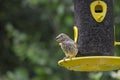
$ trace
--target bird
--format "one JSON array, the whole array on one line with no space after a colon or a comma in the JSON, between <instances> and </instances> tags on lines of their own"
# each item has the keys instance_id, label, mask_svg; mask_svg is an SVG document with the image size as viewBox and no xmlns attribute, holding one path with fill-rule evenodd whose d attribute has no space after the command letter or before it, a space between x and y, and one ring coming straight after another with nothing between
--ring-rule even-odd
<instances>
[{"instance_id":1,"label":"bird","mask_svg":"<svg viewBox=\"0 0 120 80\"><path fill-rule=\"evenodd\" d=\"M78 52L78 48L76 43L67 35L64 33L59 34L56 38L56 41L60 44L61 48L65 54L65 57L63 59L65 62L65 59L70 58L71 59L76 56Z\"/></svg>"}]
</instances>

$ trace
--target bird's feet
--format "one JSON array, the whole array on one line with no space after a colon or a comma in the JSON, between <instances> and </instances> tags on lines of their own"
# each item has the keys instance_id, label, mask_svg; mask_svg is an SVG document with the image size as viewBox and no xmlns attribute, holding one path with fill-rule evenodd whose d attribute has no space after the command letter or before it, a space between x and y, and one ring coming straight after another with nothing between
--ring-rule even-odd
<instances>
[{"instance_id":1,"label":"bird's feet","mask_svg":"<svg viewBox=\"0 0 120 80\"><path fill-rule=\"evenodd\" d=\"M69 58L71 61L73 57L69 57Z\"/></svg>"},{"instance_id":2,"label":"bird's feet","mask_svg":"<svg viewBox=\"0 0 120 80\"><path fill-rule=\"evenodd\" d=\"M64 56L63 61L66 62L66 59L69 57L65 57Z\"/></svg>"},{"instance_id":3,"label":"bird's feet","mask_svg":"<svg viewBox=\"0 0 120 80\"><path fill-rule=\"evenodd\" d=\"M72 60L73 57L65 57L64 56L63 60L65 63L67 58L68 59Z\"/></svg>"}]
</instances>

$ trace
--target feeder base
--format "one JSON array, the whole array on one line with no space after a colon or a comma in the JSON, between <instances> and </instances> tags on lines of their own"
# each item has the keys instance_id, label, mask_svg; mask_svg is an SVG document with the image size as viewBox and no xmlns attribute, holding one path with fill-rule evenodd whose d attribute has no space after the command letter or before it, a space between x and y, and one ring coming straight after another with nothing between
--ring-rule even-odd
<instances>
[{"instance_id":1,"label":"feeder base","mask_svg":"<svg viewBox=\"0 0 120 80\"><path fill-rule=\"evenodd\" d=\"M88 56L86 57L78 57L70 59L66 59L64 62L64 60L60 60L58 63L59 65L64 67L68 69L68 70L79 71L85 71L89 72L96 71L105 71L116 70L120 69L120 57L110 56Z\"/></svg>"}]
</instances>

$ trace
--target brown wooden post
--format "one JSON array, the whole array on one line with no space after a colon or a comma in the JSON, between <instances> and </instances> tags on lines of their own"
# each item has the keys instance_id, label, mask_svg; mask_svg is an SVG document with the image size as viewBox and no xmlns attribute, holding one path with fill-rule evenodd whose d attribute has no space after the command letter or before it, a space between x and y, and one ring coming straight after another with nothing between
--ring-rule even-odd
<instances>
[{"instance_id":1,"label":"brown wooden post","mask_svg":"<svg viewBox=\"0 0 120 80\"><path fill-rule=\"evenodd\" d=\"M114 29L113 24L114 26L113 22L114 24L113 17L113 0L103 0L107 5L107 12L105 17L103 21L99 23L100 22L96 22L94 18L93 18L90 10L90 6L91 2L95 1L97 0L74 0L74 8L75 20L75 24L78 28L79 32L78 39L78 43L79 53L77 54L84 56L98 56L102 55L106 56L105 55L109 56L113 55L114 51Z\"/></svg>"}]
</instances>

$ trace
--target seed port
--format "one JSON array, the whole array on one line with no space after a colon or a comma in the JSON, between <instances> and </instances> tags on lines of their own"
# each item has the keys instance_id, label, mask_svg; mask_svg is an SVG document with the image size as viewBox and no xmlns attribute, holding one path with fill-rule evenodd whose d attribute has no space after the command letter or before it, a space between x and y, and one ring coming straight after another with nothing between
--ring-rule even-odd
<instances>
[{"instance_id":1,"label":"seed port","mask_svg":"<svg viewBox=\"0 0 120 80\"><path fill-rule=\"evenodd\" d=\"M103 7L100 5L96 5L95 8L95 12L98 13L102 13L103 11Z\"/></svg>"},{"instance_id":2,"label":"seed port","mask_svg":"<svg viewBox=\"0 0 120 80\"><path fill-rule=\"evenodd\" d=\"M98 22L102 22L104 19L106 15L107 10L107 6L106 2L102 1L97 2L99 1L93 1L90 5L90 7L91 13L94 19Z\"/></svg>"}]
</instances>

